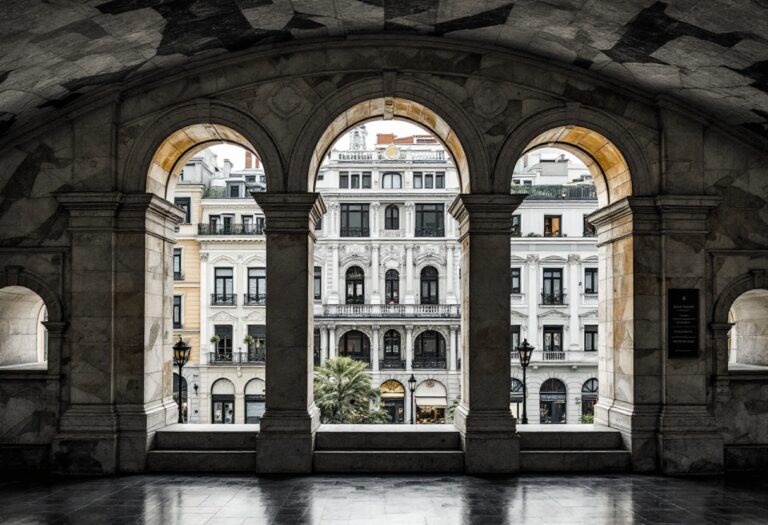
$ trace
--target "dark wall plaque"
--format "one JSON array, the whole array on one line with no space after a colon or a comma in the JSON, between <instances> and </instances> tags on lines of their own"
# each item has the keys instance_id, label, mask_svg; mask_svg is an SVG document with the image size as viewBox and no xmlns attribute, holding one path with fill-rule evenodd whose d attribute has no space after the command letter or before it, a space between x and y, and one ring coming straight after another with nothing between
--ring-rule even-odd
<instances>
[{"instance_id":1,"label":"dark wall plaque","mask_svg":"<svg viewBox=\"0 0 768 525\"><path fill-rule=\"evenodd\" d=\"M668 289L668 350L669 358L676 358L697 357L699 353L699 289Z\"/></svg>"}]
</instances>

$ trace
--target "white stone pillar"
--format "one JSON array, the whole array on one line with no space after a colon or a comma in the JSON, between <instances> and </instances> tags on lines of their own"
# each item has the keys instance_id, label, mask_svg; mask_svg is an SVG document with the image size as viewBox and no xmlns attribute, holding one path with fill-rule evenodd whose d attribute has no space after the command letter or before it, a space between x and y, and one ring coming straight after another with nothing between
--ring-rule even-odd
<instances>
[{"instance_id":1,"label":"white stone pillar","mask_svg":"<svg viewBox=\"0 0 768 525\"><path fill-rule=\"evenodd\" d=\"M528 308L528 316L525 328L526 332L521 333L521 339L526 338L530 344L540 350L538 327L538 314L542 285L539 274L539 256L533 254L527 256L528 281L525 290L527 294Z\"/></svg>"},{"instance_id":2,"label":"white stone pillar","mask_svg":"<svg viewBox=\"0 0 768 525\"><path fill-rule=\"evenodd\" d=\"M370 223L370 234L371 238L378 238L380 235L379 226L380 220L379 216L380 204L379 202L372 202L370 208L371 206Z\"/></svg>"},{"instance_id":3,"label":"white stone pillar","mask_svg":"<svg viewBox=\"0 0 768 525\"><path fill-rule=\"evenodd\" d=\"M371 267L370 271L371 289L371 297L370 304L380 304L382 303L380 291L379 274L379 252L380 246L375 242L371 247Z\"/></svg>"},{"instance_id":4,"label":"white stone pillar","mask_svg":"<svg viewBox=\"0 0 768 525\"><path fill-rule=\"evenodd\" d=\"M456 327L452 326L449 329L449 371L455 371L456 369L457 354L456 351L456 339L457 331Z\"/></svg>"},{"instance_id":5,"label":"white stone pillar","mask_svg":"<svg viewBox=\"0 0 768 525\"><path fill-rule=\"evenodd\" d=\"M569 329L563 342L563 348L572 351L583 349L580 327L579 307L581 299L581 292L582 288L578 285L583 281L580 277L580 256L576 254L570 254L568 257L568 285L566 298L569 306Z\"/></svg>"},{"instance_id":6,"label":"white stone pillar","mask_svg":"<svg viewBox=\"0 0 768 525\"><path fill-rule=\"evenodd\" d=\"M514 472L519 470L519 441L509 403L510 374L509 341L511 273L509 269L511 224L513 213L523 199L524 195L494 194L460 194L450 207L450 213L459 221L462 252L462 381L462 400L455 413L455 424L462 434L465 457L465 472L470 473L493 473Z\"/></svg>"},{"instance_id":7,"label":"white stone pillar","mask_svg":"<svg viewBox=\"0 0 768 525\"><path fill-rule=\"evenodd\" d=\"M413 238L415 231L415 207L413 202L405 202L405 221L406 225L405 236L407 238Z\"/></svg>"},{"instance_id":8,"label":"white stone pillar","mask_svg":"<svg viewBox=\"0 0 768 525\"><path fill-rule=\"evenodd\" d=\"M208 311L210 303L209 288L209 275L208 262L209 254L206 252L200 252L200 259L199 289L200 291L199 303L200 319L199 317L200 337L199 360L200 364L207 364L210 346L209 340L211 336L209 332Z\"/></svg>"},{"instance_id":9,"label":"white stone pillar","mask_svg":"<svg viewBox=\"0 0 768 525\"><path fill-rule=\"evenodd\" d=\"M266 216L267 293L266 328L271 354L280 358L267 360L265 373L266 387L266 410L260 422L260 441L257 450L258 472L273 473L310 472L312 468L313 434L319 425L319 410L313 401L313 356L311 351L314 336L313 325L313 280L314 226L326 211L321 196L316 193L253 193L253 195Z\"/></svg>"},{"instance_id":10,"label":"white stone pillar","mask_svg":"<svg viewBox=\"0 0 768 525\"><path fill-rule=\"evenodd\" d=\"M406 372L412 372L413 350L413 326L406 326L406 336L405 340L406 346Z\"/></svg>"},{"instance_id":11,"label":"white stone pillar","mask_svg":"<svg viewBox=\"0 0 768 525\"><path fill-rule=\"evenodd\" d=\"M374 325L372 328L372 354L371 358L372 362L371 365L372 371L376 372L379 371L380 349L380 326Z\"/></svg>"},{"instance_id":12,"label":"white stone pillar","mask_svg":"<svg viewBox=\"0 0 768 525\"><path fill-rule=\"evenodd\" d=\"M455 285L454 276L454 259L453 261L454 248L452 244L447 244L446 249L446 304L456 304L457 300L454 285Z\"/></svg>"},{"instance_id":13,"label":"white stone pillar","mask_svg":"<svg viewBox=\"0 0 768 525\"><path fill-rule=\"evenodd\" d=\"M329 358L335 358L338 356L337 343L335 332L335 326L328 326L328 352Z\"/></svg>"},{"instance_id":14,"label":"white stone pillar","mask_svg":"<svg viewBox=\"0 0 768 525\"><path fill-rule=\"evenodd\" d=\"M339 291L339 245L335 243L331 245L332 262L330 270L331 274L331 283L328 304L339 304L340 300Z\"/></svg>"},{"instance_id":15,"label":"white stone pillar","mask_svg":"<svg viewBox=\"0 0 768 525\"><path fill-rule=\"evenodd\" d=\"M414 283L413 254L413 246L409 244L406 247L406 260L405 264L406 268L406 290L404 304L415 304Z\"/></svg>"},{"instance_id":16,"label":"white stone pillar","mask_svg":"<svg viewBox=\"0 0 768 525\"><path fill-rule=\"evenodd\" d=\"M320 353L322 361L329 358L328 350L329 352L328 343L328 328L325 326L320 326L320 336L321 348Z\"/></svg>"}]
</instances>

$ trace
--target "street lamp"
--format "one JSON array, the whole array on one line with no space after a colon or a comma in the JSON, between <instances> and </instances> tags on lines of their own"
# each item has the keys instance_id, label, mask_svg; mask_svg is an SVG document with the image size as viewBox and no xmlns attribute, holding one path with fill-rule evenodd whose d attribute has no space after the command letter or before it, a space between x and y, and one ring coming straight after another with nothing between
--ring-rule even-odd
<instances>
[{"instance_id":1,"label":"street lamp","mask_svg":"<svg viewBox=\"0 0 768 525\"><path fill-rule=\"evenodd\" d=\"M528 424L527 411L527 392L526 373L526 369L530 362L533 353L534 347L529 344L525 338L522 344L521 344L515 349L518 353L521 366L523 370L523 394L524 398L523 403L523 413L521 421L522 424Z\"/></svg>"},{"instance_id":2,"label":"street lamp","mask_svg":"<svg viewBox=\"0 0 768 525\"><path fill-rule=\"evenodd\" d=\"M179 369L179 387L178 410L179 415L178 419L178 423L183 423L183 410L182 406L183 398L183 380L182 369L188 362L191 349L190 345L189 345L183 341L180 334L179 340L173 347L174 363Z\"/></svg>"},{"instance_id":3,"label":"street lamp","mask_svg":"<svg viewBox=\"0 0 768 525\"><path fill-rule=\"evenodd\" d=\"M411 424L414 424L415 404L414 391L415 393L416 385L417 381L413 374L412 374L408 380L408 384L409 390L411 394Z\"/></svg>"}]
</instances>

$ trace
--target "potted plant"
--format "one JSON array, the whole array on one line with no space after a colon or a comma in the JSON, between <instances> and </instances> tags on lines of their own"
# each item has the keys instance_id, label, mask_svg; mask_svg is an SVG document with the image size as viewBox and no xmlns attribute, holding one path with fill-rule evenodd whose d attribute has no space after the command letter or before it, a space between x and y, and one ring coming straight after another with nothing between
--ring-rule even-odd
<instances>
[{"instance_id":1,"label":"potted plant","mask_svg":"<svg viewBox=\"0 0 768 525\"><path fill-rule=\"evenodd\" d=\"M214 351L216 350L216 346L219 341L220 341L220 337L216 335L213 335L209 340L209 341L213 346Z\"/></svg>"},{"instance_id":2,"label":"potted plant","mask_svg":"<svg viewBox=\"0 0 768 525\"><path fill-rule=\"evenodd\" d=\"M250 347L255 343L255 339L254 337L250 335L246 335L243 340L243 343Z\"/></svg>"}]
</instances>

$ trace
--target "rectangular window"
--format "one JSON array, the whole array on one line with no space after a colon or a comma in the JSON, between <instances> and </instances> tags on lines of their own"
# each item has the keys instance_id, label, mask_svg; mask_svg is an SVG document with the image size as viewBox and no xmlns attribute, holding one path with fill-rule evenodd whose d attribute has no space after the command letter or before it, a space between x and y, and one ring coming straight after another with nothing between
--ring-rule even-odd
<instances>
[{"instance_id":1,"label":"rectangular window","mask_svg":"<svg viewBox=\"0 0 768 525\"><path fill-rule=\"evenodd\" d=\"M519 325L512 325L510 328L510 343L512 351L516 351L520 345L521 339L520 340L521 326Z\"/></svg>"},{"instance_id":2,"label":"rectangular window","mask_svg":"<svg viewBox=\"0 0 768 525\"><path fill-rule=\"evenodd\" d=\"M413 175L413 188L416 189L420 189L423 187L423 183L422 174L421 172L414 172Z\"/></svg>"},{"instance_id":3,"label":"rectangular window","mask_svg":"<svg viewBox=\"0 0 768 525\"><path fill-rule=\"evenodd\" d=\"M437 172L435 176L435 188L440 189L444 189L445 187L445 173L443 172Z\"/></svg>"},{"instance_id":4,"label":"rectangular window","mask_svg":"<svg viewBox=\"0 0 768 525\"><path fill-rule=\"evenodd\" d=\"M229 186L229 197L232 198L239 198L240 196L240 189L239 185L235 184Z\"/></svg>"},{"instance_id":5,"label":"rectangular window","mask_svg":"<svg viewBox=\"0 0 768 525\"><path fill-rule=\"evenodd\" d=\"M229 356L231 360L233 344L233 327L230 325L214 325L214 333L218 339L216 346L217 357Z\"/></svg>"},{"instance_id":6,"label":"rectangular window","mask_svg":"<svg viewBox=\"0 0 768 525\"><path fill-rule=\"evenodd\" d=\"M254 224L252 215L242 215L243 232L249 234L254 233Z\"/></svg>"},{"instance_id":7,"label":"rectangular window","mask_svg":"<svg viewBox=\"0 0 768 525\"><path fill-rule=\"evenodd\" d=\"M323 219L322 217L316 222L315 227L315 231L321 231L323 226Z\"/></svg>"},{"instance_id":8,"label":"rectangular window","mask_svg":"<svg viewBox=\"0 0 768 525\"><path fill-rule=\"evenodd\" d=\"M562 338L563 330L562 326L544 326L543 331L543 352L562 352Z\"/></svg>"},{"instance_id":9,"label":"rectangular window","mask_svg":"<svg viewBox=\"0 0 768 525\"><path fill-rule=\"evenodd\" d=\"M219 233L221 223L221 219L219 215L209 215L209 233L213 234L215 233Z\"/></svg>"},{"instance_id":10,"label":"rectangular window","mask_svg":"<svg viewBox=\"0 0 768 525\"><path fill-rule=\"evenodd\" d=\"M322 267L318 266L314 266L314 299L319 301L322 297Z\"/></svg>"},{"instance_id":11,"label":"rectangular window","mask_svg":"<svg viewBox=\"0 0 768 525\"><path fill-rule=\"evenodd\" d=\"M174 200L175 205L184 210L185 214L182 224L187 224L191 222L191 198L187 197L176 197Z\"/></svg>"},{"instance_id":12,"label":"rectangular window","mask_svg":"<svg viewBox=\"0 0 768 525\"><path fill-rule=\"evenodd\" d=\"M597 325L585 325L584 340L584 352L592 352L597 351L598 343L598 329Z\"/></svg>"},{"instance_id":13,"label":"rectangular window","mask_svg":"<svg viewBox=\"0 0 768 525\"><path fill-rule=\"evenodd\" d=\"M265 218L263 217L256 217L255 219L256 223L255 228L255 233L259 234L263 234L264 233L265 223Z\"/></svg>"},{"instance_id":14,"label":"rectangular window","mask_svg":"<svg viewBox=\"0 0 768 525\"><path fill-rule=\"evenodd\" d=\"M366 171L362 172L362 188L365 189L370 189L371 187L371 172L369 171Z\"/></svg>"},{"instance_id":15,"label":"rectangular window","mask_svg":"<svg viewBox=\"0 0 768 525\"><path fill-rule=\"evenodd\" d=\"M246 299L246 304L265 304L266 300L266 269L263 267L256 267L254 268L248 268L248 287Z\"/></svg>"},{"instance_id":16,"label":"rectangular window","mask_svg":"<svg viewBox=\"0 0 768 525\"><path fill-rule=\"evenodd\" d=\"M584 285L584 294L598 294L598 268L585 268Z\"/></svg>"},{"instance_id":17,"label":"rectangular window","mask_svg":"<svg viewBox=\"0 0 768 525\"><path fill-rule=\"evenodd\" d=\"M313 357L315 366L319 366L321 363L321 333L320 329L316 328L315 327L313 337Z\"/></svg>"},{"instance_id":18,"label":"rectangular window","mask_svg":"<svg viewBox=\"0 0 768 525\"><path fill-rule=\"evenodd\" d=\"M247 358L248 362L264 362L266 358L266 325L247 325L247 333L253 340L253 342L247 345Z\"/></svg>"},{"instance_id":19,"label":"rectangular window","mask_svg":"<svg viewBox=\"0 0 768 525\"><path fill-rule=\"evenodd\" d=\"M427 189L432 189L433 187L433 174L425 174L424 177L424 188Z\"/></svg>"},{"instance_id":20,"label":"rectangular window","mask_svg":"<svg viewBox=\"0 0 768 525\"><path fill-rule=\"evenodd\" d=\"M359 189L360 187L360 174L354 173L356 174L351 174L351 182L350 187L353 189Z\"/></svg>"},{"instance_id":21,"label":"rectangular window","mask_svg":"<svg viewBox=\"0 0 768 525\"><path fill-rule=\"evenodd\" d=\"M233 270L230 266L229 268L214 268L214 299L213 304L234 304L233 274Z\"/></svg>"},{"instance_id":22,"label":"rectangular window","mask_svg":"<svg viewBox=\"0 0 768 525\"><path fill-rule=\"evenodd\" d=\"M173 264L174 280L183 280L182 263L182 248L174 248L173 257Z\"/></svg>"},{"instance_id":23,"label":"rectangular window","mask_svg":"<svg viewBox=\"0 0 768 525\"><path fill-rule=\"evenodd\" d=\"M444 204L415 204L416 215L415 232L416 237L444 237Z\"/></svg>"},{"instance_id":24,"label":"rectangular window","mask_svg":"<svg viewBox=\"0 0 768 525\"><path fill-rule=\"evenodd\" d=\"M226 234L232 233L234 231L235 215L222 215L222 232Z\"/></svg>"},{"instance_id":25,"label":"rectangular window","mask_svg":"<svg viewBox=\"0 0 768 525\"><path fill-rule=\"evenodd\" d=\"M546 215L544 218L544 237L557 237L561 236L561 215Z\"/></svg>"},{"instance_id":26,"label":"rectangular window","mask_svg":"<svg viewBox=\"0 0 768 525\"><path fill-rule=\"evenodd\" d=\"M182 296L178 295L173 295L173 328L177 329L182 327Z\"/></svg>"},{"instance_id":27,"label":"rectangular window","mask_svg":"<svg viewBox=\"0 0 768 525\"><path fill-rule=\"evenodd\" d=\"M348 172L344 171L340 171L342 172L339 172L339 188L341 189L345 189L349 188L349 176Z\"/></svg>"},{"instance_id":28,"label":"rectangular window","mask_svg":"<svg viewBox=\"0 0 768 525\"><path fill-rule=\"evenodd\" d=\"M514 214L512 217L512 222L511 237L521 237L521 214Z\"/></svg>"},{"instance_id":29,"label":"rectangular window","mask_svg":"<svg viewBox=\"0 0 768 525\"><path fill-rule=\"evenodd\" d=\"M511 269L511 280L512 282L511 287L511 293L516 294L521 293L521 268L517 267Z\"/></svg>"},{"instance_id":30,"label":"rectangular window","mask_svg":"<svg viewBox=\"0 0 768 525\"><path fill-rule=\"evenodd\" d=\"M341 204L341 228L340 235L343 237L369 237L369 204Z\"/></svg>"},{"instance_id":31,"label":"rectangular window","mask_svg":"<svg viewBox=\"0 0 768 525\"><path fill-rule=\"evenodd\" d=\"M560 305L564 304L563 298L562 279L562 269L545 268L543 271L543 279L542 304L547 305Z\"/></svg>"}]
</instances>

